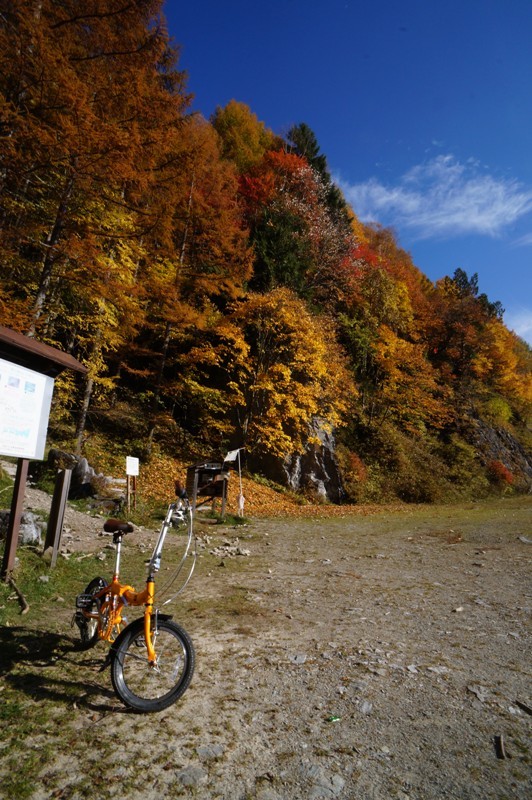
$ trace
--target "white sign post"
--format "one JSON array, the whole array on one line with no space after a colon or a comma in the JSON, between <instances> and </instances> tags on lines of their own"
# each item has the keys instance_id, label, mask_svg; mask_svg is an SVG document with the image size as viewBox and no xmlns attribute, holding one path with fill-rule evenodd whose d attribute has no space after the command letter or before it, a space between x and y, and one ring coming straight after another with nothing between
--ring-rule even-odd
<instances>
[{"instance_id":1,"label":"white sign post","mask_svg":"<svg viewBox=\"0 0 532 800\"><path fill-rule=\"evenodd\" d=\"M127 504L128 512L129 514L131 503L131 494L133 497L133 507L136 508L136 504L137 478L139 474L139 459L135 457L128 457L126 459L127 492Z\"/></svg>"}]
</instances>

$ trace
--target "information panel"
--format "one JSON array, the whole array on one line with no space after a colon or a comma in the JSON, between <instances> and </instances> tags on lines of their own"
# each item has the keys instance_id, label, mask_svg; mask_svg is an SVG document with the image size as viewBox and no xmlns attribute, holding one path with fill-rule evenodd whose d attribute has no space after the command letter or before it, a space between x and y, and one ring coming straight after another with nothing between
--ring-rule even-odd
<instances>
[{"instance_id":1,"label":"information panel","mask_svg":"<svg viewBox=\"0 0 532 800\"><path fill-rule=\"evenodd\" d=\"M53 378L10 362L0 359L0 454L21 458L43 460L49 416L54 384Z\"/></svg>"},{"instance_id":2,"label":"information panel","mask_svg":"<svg viewBox=\"0 0 532 800\"><path fill-rule=\"evenodd\" d=\"M135 477L139 475L139 460L137 457L133 457L127 456L126 459L126 475Z\"/></svg>"}]
</instances>

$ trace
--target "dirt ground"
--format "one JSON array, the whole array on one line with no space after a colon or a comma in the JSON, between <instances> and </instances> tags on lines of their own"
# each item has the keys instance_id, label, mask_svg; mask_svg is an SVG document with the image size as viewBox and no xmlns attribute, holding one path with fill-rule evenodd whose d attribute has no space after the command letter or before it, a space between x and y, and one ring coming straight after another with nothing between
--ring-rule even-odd
<instances>
[{"instance_id":1,"label":"dirt ground","mask_svg":"<svg viewBox=\"0 0 532 800\"><path fill-rule=\"evenodd\" d=\"M52 742L54 755L42 763L31 799L125 796L130 800L183 797L204 800L411 800L528 798L532 796L530 736L532 696L530 638L532 531L532 497L488 504L417 508L332 519L261 519L242 529L213 528L203 536L197 570L175 615L193 637L197 658L196 674L188 691L176 705L157 715L137 715L125 711L112 692L108 672L98 672L106 651L102 644L88 653L74 651L65 608L65 635L36 661L22 658L15 669L21 686L27 686L29 715L46 704L47 722L35 722L24 746L33 751ZM101 548L100 521L71 514L63 543L74 554ZM249 555L231 558L208 555L212 549L237 539ZM80 688L75 702L65 701L59 689L66 676ZM223 599L240 597L240 607L227 612ZM0 797L3 757L14 744L7 741L0 752ZM137 542L151 539L148 531L140 531ZM41 498L31 494L27 504L37 506ZM32 675L40 687L36 695Z\"/></svg>"}]
</instances>

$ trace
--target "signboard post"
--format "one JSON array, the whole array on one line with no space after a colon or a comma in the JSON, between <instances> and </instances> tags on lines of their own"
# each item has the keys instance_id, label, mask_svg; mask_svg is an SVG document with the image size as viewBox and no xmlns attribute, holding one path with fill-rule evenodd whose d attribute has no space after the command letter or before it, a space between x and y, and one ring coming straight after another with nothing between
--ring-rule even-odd
<instances>
[{"instance_id":1,"label":"signboard post","mask_svg":"<svg viewBox=\"0 0 532 800\"><path fill-rule=\"evenodd\" d=\"M72 473L72 469L63 469L57 473L53 496L47 528L47 533L44 548L45 552L50 546L52 549L51 567L54 568L56 564L60 546L64 517Z\"/></svg>"},{"instance_id":2,"label":"signboard post","mask_svg":"<svg viewBox=\"0 0 532 800\"><path fill-rule=\"evenodd\" d=\"M10 512L8 532L6 536L5 547L2 568L2 578L7 579L15 563L15 558L18 541L18 534L23 507L24 491L26 483L29 461L26 459L19 459L18 463Z\"/></svg>"},{"instance_id":3,"label":"signboard post","mask_svg":"<svg viewBox=\"0 0 532 800\"><path fill-rule=\"evenodd\" d=\"M131 497L133 497L133 508L136 509L137 478L139 474L139 458L127 456L126 459L127 494L127 502L128 514L131 506Z\"/></svg>"}]
</instances>

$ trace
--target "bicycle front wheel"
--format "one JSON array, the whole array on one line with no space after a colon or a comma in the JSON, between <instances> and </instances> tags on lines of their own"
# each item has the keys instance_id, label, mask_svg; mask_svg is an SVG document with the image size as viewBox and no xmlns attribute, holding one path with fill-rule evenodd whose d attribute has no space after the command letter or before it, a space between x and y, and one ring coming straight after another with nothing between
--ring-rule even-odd
<instances>
[{"instance_id":1,"label":"bicycle front wheel","mask_svg":"<svg viewBox=\"0 0 532 800\"><path fill-rule=\"evenodd\" d=\"M144 633L144 619L137 619L125 628L113 646L112 651L111 677L114 690L125 705L134 710L145 713L160 711L175 703L187 689L192 678L195 664L195 654L192 642L186 631L171 620L158 620L156 629L152 632L153 642L157 657L157 663L151 666L148 661Z\"/></svg>"}]
</instances>

